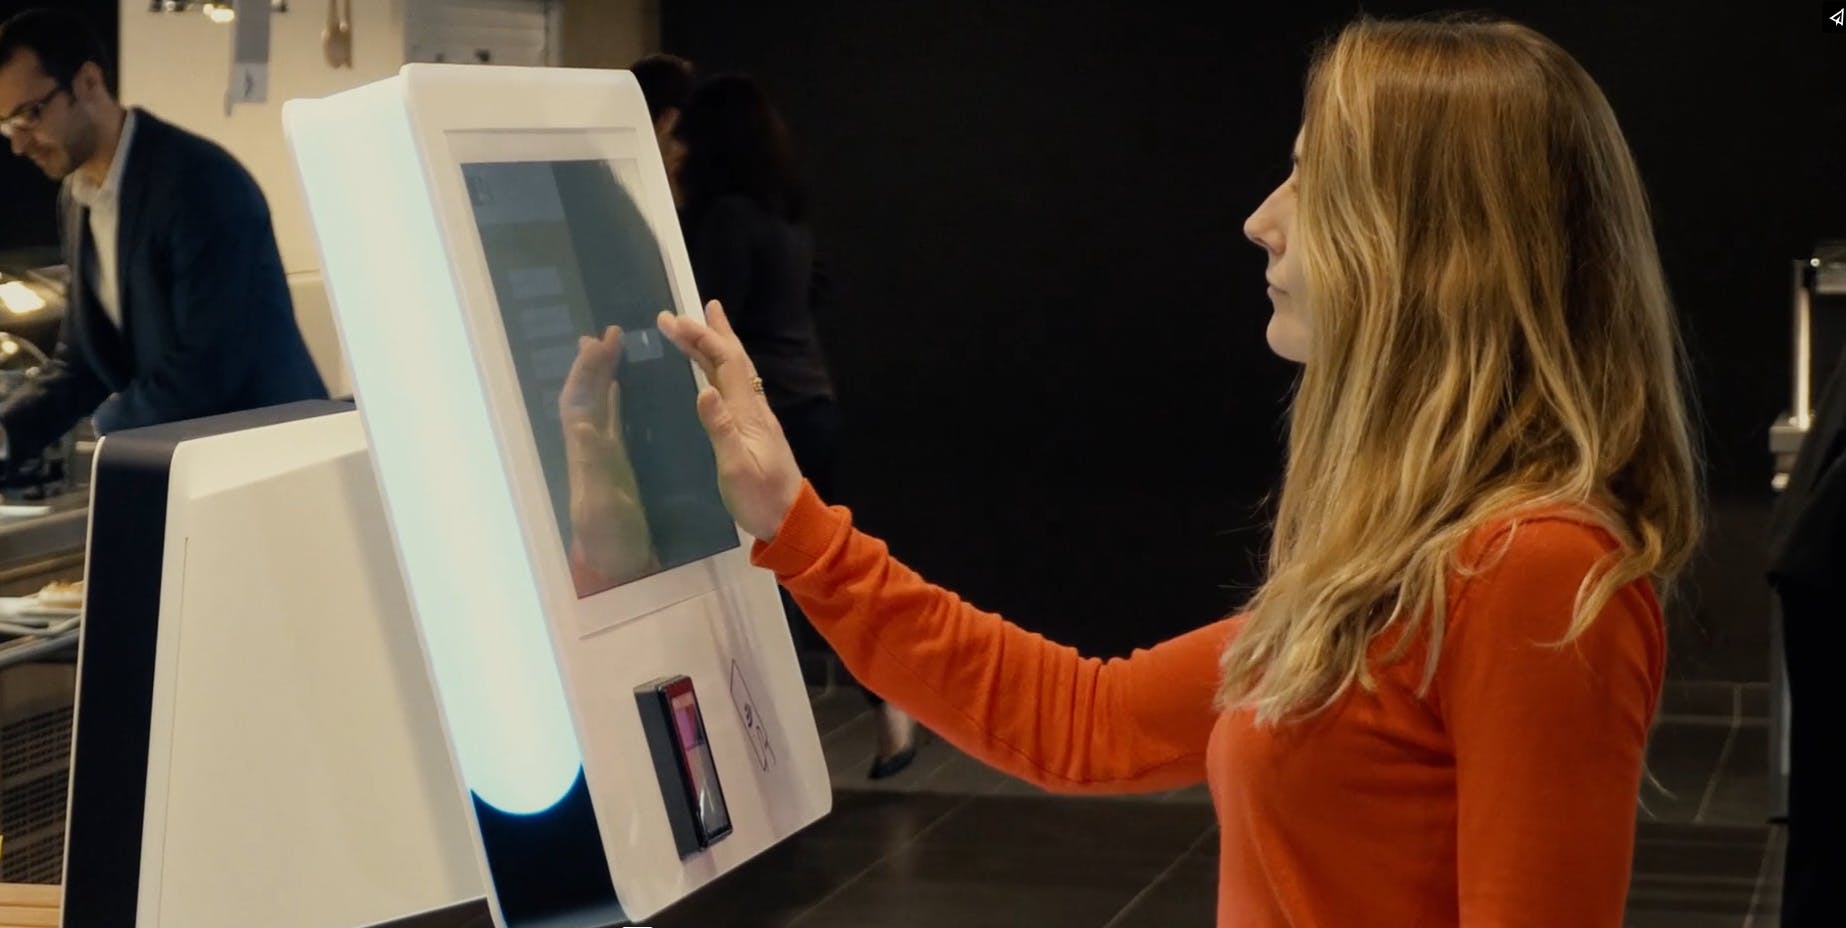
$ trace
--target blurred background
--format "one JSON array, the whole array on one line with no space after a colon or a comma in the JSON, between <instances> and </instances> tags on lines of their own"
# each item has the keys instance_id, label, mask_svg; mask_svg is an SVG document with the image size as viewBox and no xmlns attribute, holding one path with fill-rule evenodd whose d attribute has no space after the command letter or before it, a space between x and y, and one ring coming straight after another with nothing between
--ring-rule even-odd
<instances>
[{"instance_id":1,"label":"blurred background","mask_svg":"<svg viewBox=\"0 0 1846 928\"><path fill-rule=\"evenodd\" d=\"M195 3L164 0L56 0L84 17L116 53L120 99L222 143L250 168L268 196L301 330L336 396L350 393L279 116L282 99L324 95L389 75L409 60L620 68L660 50L689 58L703 75L740 69L762 80L793 129L817 251L833 287L818 325L846 423L840 501L911 566L983 607L1095 656L1123 655L1235 611L1259 578L1295 368L1265 346L1264 255L1241 235L1243 220L1286 174L1311 49L1356 14L1401 15L1452 9L1447 4L1318 0L1205 8L1169 3L718 2L714 0L362 0L352 5L353 68L330 68L320 46L329 0L294 0L273 17L269 101L225 109L228 33ZM1774 864L1776 652L1764 550L1778 464L1769 431L1792 412L1794 269L1846 233L1846 38L1825 32L1815 3L1502 1L1483 9L1526 23L1563 45L1603 87L1626 131L1653 203L1657 235L1691 361L1713 518L1704 548L1669 611L1671 681L1649 768L1660 776L1637 857L1637 894L1663 887L1662 925L1751 924ZM905 871L850 831L860 827L910 840L932 829L962 857L993 842L999 822L1053 844L1061 833L1029 814L942 797L1009 793L944 749L881 790L935 794L891 807L859 793L872 736L862 702L817 684L816 702L842 803L835 822L738 879L775 886L795 914L838 893L806 868L839 845L841 862ZM0 157L0 276L56 260L55 186L27 161ZM7 880L56 881L63 780L35 774L31 783L0 778L0 820L50 822L38 837L9 839ZM68 738L69 704L33 695L68 687L69 667L50 677L0 676L0 737ZM1177 862L1189 918L1209 901L1210 870L1188 871L1210 817L1196 807L1177 814L1150 860ZM56 531L15 538L20 564L81 567L82 513L72 509ZM1814 392L1840 354L1846 297L1815 298ZM1130 913L1169 871L1162 862L1089 910ZM676 924L782 924L725 913L726 894L709 893ZM1073 826L1096 841L1119 818L1126 849L1138 824L1170 814L1128 810ZM1073 899L1071 885L985 871L969 885L1021 881ZM908 910L925 924L965 924L949 906ZM0 318L0 329L48 343L46 326ZM1111 926L1177 923L1147 908ZM874 901L841 925L905 910ZM53 573L19 566L15 582L35 588ZM1686 902L1709 884L1724 888L1721 901ZM914 884L873 880L868 885L902 896ZM0 18L42 2L0 0Z\"/></svg>"}]
</instances>

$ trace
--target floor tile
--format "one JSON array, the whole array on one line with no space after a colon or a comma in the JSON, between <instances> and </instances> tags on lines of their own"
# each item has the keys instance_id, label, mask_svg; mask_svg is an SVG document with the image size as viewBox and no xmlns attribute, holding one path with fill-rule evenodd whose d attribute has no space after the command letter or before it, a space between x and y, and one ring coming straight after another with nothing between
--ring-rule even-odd
<instances>
[{"instance_id":1,"label":"floor tile","mask_svg":"<svg viewBox=\"0 0 1846 928\"><path fill-rule=\"evenodd\" d=\"M1012 886L988 883L918 880L892 871L888 861L842 888L840 892L788 923L793 928L1028 928L1034 926L1065 928L1102 928L1138 891L1132 887L1107 885Z\"/></svg>"},{"instance_id":2,"label":"floor tile","mask_svg":"<svg viewBox=\"0 0 1846 928\"><path fill-rule=\"evenodd\" d=\"M1643 823L1638 830L1634 869L1627 908L1632 918L1650 917L1663 912L1691 918L1698 916L1728 916L1736 926L1750 913L1772 834L1770 828L1679 823Z\"/></svg>"},{"instance_id":3,"label":"floor tile","mask_svg":"<svg viewBox=\"0 0 1846 928\"><path fill-rule=\"evenodd\" d=\"M648 920L650 928L717 928L724 925L739 928L762 928L785 925L879 863L884 857L864 846L807 842L798 836L751 861L704 890Z\"/></svg>"},{"instance_id":4,"label":"floor tile","mask_svg":"<svg viewBox=\"0 0 1846 928\"><path fill-rule=\"evenodd\" d=\"M1691 680L1668 680L1663 687L1658 713L1665 718L1701 717L1729 719L1735 714L1737 703L1737 685L1733 683Z\"/></svg>"},{"instance_id":5,"label":"floor tile","mask_svg":"<svg viewBox=\"0 0 1846 928\"><path fill-rule=\"evenodd\" d=\"M882 856L908 844L918 836L937 824L950 812L966 802L967 798L936 795L905 795L835 790L831 812L797 836L804 842L847 845Z\"/></svg>"},{"instance_id":6,"label":"floor tile","mask_svg":"<svg viewBox=\"0 0 1846 928\"><path fill-rule=\"evenodd\" d=\"M1638 829L1633 868L1635 876L1688 877L1755 881L1768 845L1770 830L1760 827L1726 827L1673 823L1642 823Z\"/></svg>"},{"instance_id":7,"label":"floor tile","mask_svg":"<svg viewBox=\"0 0 1846 928\"><path fill-rule=\"evenodd\" d=\"M876 720L871 713L862 713L822 736L822 746L832 781L837 784L865 780L876 751Z\"/></svg>"},{"instance_id":8,"label":"floor tile","mask_svg":"<svg viewBox=\"0 0 1846 928\"><path fill-rule=\"evenodd\" d=\"M1730 731L1729 724L1665 723L1656 726L1649 740L1646 774L1640 796L1643 820L1691 821L1696 815L1714 775Z\"/></svg>"},{"instance_id":9,"label":"floor tile","mask_svg":"<svg viewBox=\"0 0 1846 928\"><path fill-rule=\"evenodd\" d=\"M1768 682L1751 682L1740 685L1740 704L1741 716L1746 719L1766 719L1770 717L1773 697L1771 686Z\"/></svg>"},{"instance_id":10,"label":"floor tile","mask_svg":"<svg viewBox=\"0 0 1846 928\"><path fill-rule=\"evenodd\" d=\"M1779 921L1783 874L1786 858L1787 837L1785 828L1779 826L1773 828L1752 912L1752 928L1775 928Z\"/></svg>"},{"instance_id":11,"label":"floor tile","mask_svg":"<svg viewBox=\"0 0 1846 928\"><path fill-rule=\"evenodd\" d=\"M1625 928L1742 928L1743 920L1733 915L1699 913L1647 911L1629 914L1624 923Z\"/></svg>"},{"instance_id":12,"label":"floor tile","mask_svg":"<svg viewBox=\"0 0 1846 928\"><path fill-rule=\"evenodd\" d=\"M1023 780L1005 776L999 785L989 791L988 795L999 795L1013 799L1054 799L1068 803L1159 803L1165 793L1057 793Z\"/></svg>"},{"instance_id":13,"label":"floor tile","mask_svg":"<svg viewBox=\"0 0 1846 928\"><path fill-rule=\"evenodd\" d=\"M956 750L944 743L931 745L931 752L941 760L917 778L914 788L921 791L969 795L983 795L993 792L1008 776Z\"/></svg>"},{"instance_id":14,"label":"floor tile","mask_svg":"<svg viewBox=\"0 0 1846 928\"><path fill-rule=\"evenodd\" d=\"M651 928L706 928L710 926L736 926L740 928L771 928L786 924L905 847L966 800L954 797L835 791L833 809L828 816L649 922Z\"/></svg>"},{"instance_id":15,"label":"floor tile","mask_svg":"<svg viewBox=\"0 0 1846 928\"><path fill-rule=\"evenodd\" d=\"M1769 791L1768 772L1769 760L1768 727L1766 723L1753 722L1740 726L1714 782L1708 790L1698 819L1701 823L1751 825L1765 825L1769 817Z\"/></svg>"},{"instance_id":16,"label":"floor tile","mask_svg":"<svg viewBox=\"0 0 1846 928\"><path fill-rule=\"evenodd\" d=\"M1749 914L1754 898L1754 882L1751 878L1742 880L1683 877L1637 877L1631 884L1627 909L1631 917L1665 912L1680 915L1720 915L1733 917L1732 925L1737 925Z\"/></svg>"},{"instance_id":17,"label":"floor tile","mask_svg":"<svg viewBox=\"0 0 1846 928\"><path fill-rule=\"evenodd\" d=\"M975 797L942 818L941 822L917 839L919 846L967 848L996 847L1027 852L1047 848L1070 848L1105 857L1154 859L1163 865L1175 860L1213 826L1212 812L1206 807L1114 801L1073 802L1063 799L995 796Z\"/></svg>"},{"instance_id":18,"label":"floor tile","mask_svg":"<svg viewBox=\"0 0 1846 928\"><path fill-rule=\"evenodd\" d=\"M810 697L819 733L826 738L857 718L870 712L870 707L857 689L844 686L834 686Z\"/></svg>"},{"instance_id":19,"label":"floor tile","mask_svg":"<svg viewBox=\"0 0 1846 928\"><path fill-rule=\"evenodd\" d=\"M1210 928L1216 920L1217 859L1200 852L1206 844L1215 849L1214 838L1196 848L1135 897L1105 928Z\"/></svg>"},{"instance_id":20,"label":"floor tile","mask_svg":"<svg viewBox=\"0 0 1846 928\"><path fill-rule=\"evenodd\" d=\"M1210 804L1212 799L1208 786L1202 783L1195 786L1153 795L1163 801L1179 803Z\"/></svg>"},{"instance_id":21,"label":"floor tile","mask_svg":"<svg viewBox=\"0 0 1846 928\"><path fill-rule=\"evenodd\" d=\"M932 883L969 883L1024 887L1092 886L1125 889L1132 895L1179 862L1184 853L1168 855L1141 853L1110 853L1095 845L1074 845L1058 847L1016 847L993 842L975 845L918 843L902 848L881 862L890 876Z\"/></svg>"}]
</instances>

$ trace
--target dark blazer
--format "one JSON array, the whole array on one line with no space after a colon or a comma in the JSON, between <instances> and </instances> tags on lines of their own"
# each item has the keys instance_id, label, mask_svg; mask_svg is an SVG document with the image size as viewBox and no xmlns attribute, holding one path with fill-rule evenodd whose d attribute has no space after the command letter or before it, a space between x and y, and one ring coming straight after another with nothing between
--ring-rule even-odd
<instances>
[{"instance_id":1,"label":"dark blazer","mask_svg":"<svg viewBox=\"0 0 1846 928\"><path fill-rule=\"evenodd\" d=\"M297 327L266 201L255 180L234 157L217 145L137 110L135 131L120 181L117 272L122 327L116 328L87 284L88 262L96 260L86 209L65 193L59 199L63 254L70 269L66 314L50 367L0 405L0 425L6 428L10 460L24 460L61 437L85 415L91 415L98 433L325 397L327 392Z\"/></svg>"}]
</instances>

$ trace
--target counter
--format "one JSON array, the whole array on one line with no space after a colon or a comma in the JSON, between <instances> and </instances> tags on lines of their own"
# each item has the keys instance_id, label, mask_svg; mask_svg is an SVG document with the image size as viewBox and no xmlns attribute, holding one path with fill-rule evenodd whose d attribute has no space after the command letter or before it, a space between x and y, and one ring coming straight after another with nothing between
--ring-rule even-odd
<instances>
[{"instance_id":1,"label":"counter","mask_svg":"<svg viewBox=\"0 0 1846 928\"><path fill-rule=\"evenodd\" d=\"M74 662L78 632L74 629L53 637L0 637L0 833L7 837L0 853L0 879L16 883L55 884L61 876L61 856L74 696ZM33 594L52 580L80 578L83 574L88 513L88 491L68 493L40 502L51 511L30 517L0 519L0 595L15 596ZM56 925L56 885L47 898L43 889L0 887L0 927ZM20 902L49 898L50 908Z\"/></svg>"},{"instance_id":2,"label":"counter","mask_svg":"<svg viewBox=\"0 0 1846 928\"><path fill-rule=\"evenodd\" d=\"M21 518L0 518L0 596L19 596L34 593L52 579L74 579L80 577L88 522L88 492L87 488L27 504L47 506L50 511L45 514Z\"/></svg>"},{"instance_id":3,"label":"counter","mask_svg":"<svg viewBox=\"0 0 1846 928\"><path fill-rule=\"evenodd\" d=\"M88 519L88 489L58 496L35 504L50 507L47 513L30 517L0 519L0 596L23 596L35 593L53 580L72 580L82 578ZM76 642L75 630L54 638L0 638L0 669L70 649Z\"/></svg>"},{"instance_id":4,"label":"counter","mask_svg":"<svg viewBox=\"0 0 1846 928\"><path fill-rule=\"evenodd\" d=\"M61 887L54 885L0 884L0 928L57 928L59 915Z\"/></svg>"}]
</instances>

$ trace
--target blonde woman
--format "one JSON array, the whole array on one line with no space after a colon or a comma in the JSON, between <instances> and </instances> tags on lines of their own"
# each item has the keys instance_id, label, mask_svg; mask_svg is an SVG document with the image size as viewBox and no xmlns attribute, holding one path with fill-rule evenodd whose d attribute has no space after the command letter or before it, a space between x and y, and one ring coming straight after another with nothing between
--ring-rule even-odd
<instances>
[{"instance_id":1,"label":"blonde woman","mask_svg":"<svg viewBox=\"0 0 1846 928\"><path fill-rule=\"evenodd\" d=\"M1662 682L1665 632L1655 590L1684 565L1700 529L1696 468L1680 386L1680 354L1640 181L1610 106L1582 68L1548 39L1508 22L1356 21L1320 52L1310 73L1294 173L1247 221L1246 233L1268 253L1272 349L1305 365L1293 404L1288 458L1265 580L1244 613L1119 660L1089 660L927 584L815 495L799 474L720 307L710 306L710 325L663 317L661 327L711 375L698 407L715 446L725 501L758 544L755 562L773 570L856 675L976 758L1051 790L1088 793L1162 790L1207 781L1221 828L1221 926L1618 926L1623 916L1645 744Z\"/></svg>"}]
</instances>

